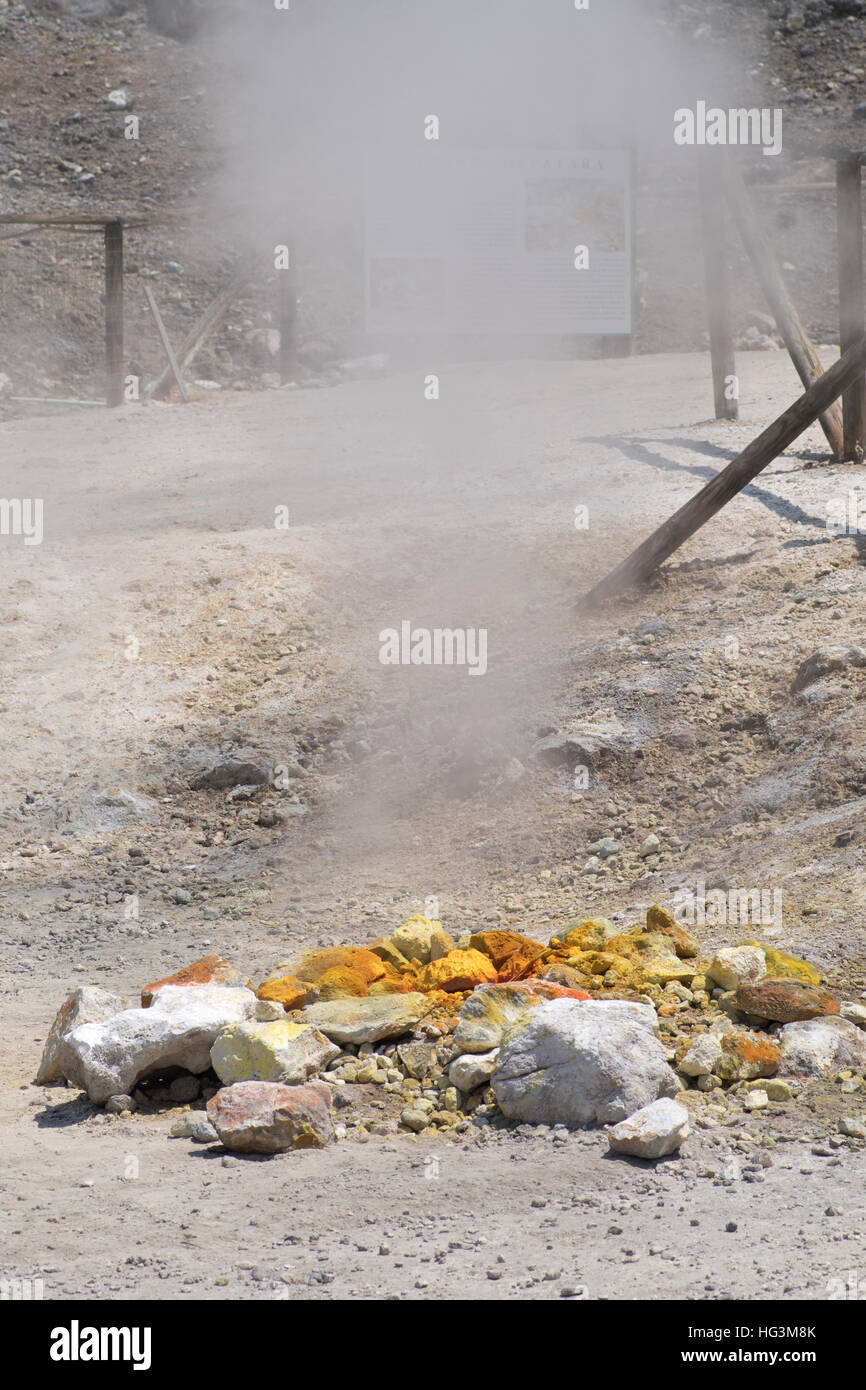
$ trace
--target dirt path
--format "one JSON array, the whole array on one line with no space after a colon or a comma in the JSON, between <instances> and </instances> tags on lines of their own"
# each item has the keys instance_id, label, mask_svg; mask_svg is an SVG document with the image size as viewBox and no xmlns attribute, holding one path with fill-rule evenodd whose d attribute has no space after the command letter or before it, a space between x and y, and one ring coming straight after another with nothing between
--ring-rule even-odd
<instances>
[{"instance_id":1,"label":"dirt path","mask_svg":"<svg viewBox=\"0 0 866 1390\"><path fill-rule=\"evenodd\" d=\"M125 995L208 949L225 953L257 976L297 944L372 938L435 894L455 936L484 918L545 938L559 915L587 911L624 919L696 879L785 888L783 945L815 960L846 999L866 987L864 873L858 832L842 847L835 838L862 818L860 671L840 672L806 702L788 691L798 663L820 644L861 640L864 579L855 536L832 540L824 525L828 501L848 494L858 470L820 466L822 438L812 431L677 559L663 583L640 601L587 620L575 617L576 596L798 393L786 356L745 355L741 424L708 423L705 357L654 357L622 362L485 364L443 372L441 400L429 403L414 375L192 405L9 421L0 426L2 496L45 499L44 543L1 537L5 775L0 796L3 1244L7 1275L44 1274L47 1296L272 1297L549 1297L585 1283L590 1297L829 1297L829 1281L861 1266L863 1148L826 1146L838 1096L751 1118L733 1104L721 1122L703 1115L681 1158L651 1170L605 1159L603 1138L499 1135L457 1141L378 1137L266 1163L225 1161L167 1137L169 1118L84 1116L64 1090L45 1094L29 1085L51 1017L71 985L92 981ZM537 732L607 711L629 726L635 750L577 793L567 771L536 767L530 754ZM248 745L302 765L305 776L269 808L189 790L189 772L225 747ZM381 666L378 633L407 619L418 625L488 628L489 672ZM587 872L588 845L610 831L629 843L621 862ZM649 868L634 853L651 828L664 833L665 849ZM736 927L705 928L708 948L742 936ZM589 507L589 530L574 528L576 506ZM654 636L636 632L647 618L664 624Z\"/></svg>"}]
</instances>

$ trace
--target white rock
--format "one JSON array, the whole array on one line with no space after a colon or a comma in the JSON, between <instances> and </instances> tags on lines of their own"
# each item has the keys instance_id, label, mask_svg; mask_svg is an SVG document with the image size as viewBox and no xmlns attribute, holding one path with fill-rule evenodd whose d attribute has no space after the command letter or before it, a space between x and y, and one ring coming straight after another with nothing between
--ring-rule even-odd
<instances>
[{"instance_id":1,"label":"white rock","mask_svg":"<svg viewBox=\"0 0 866 1390\"><path fill-rule=\"evenodd\" d=\"M115 1094L131 1094L136 1083L160 1067L179 1066L192 1073L201 1073L210 1067L210 1049L219 1033L229 1025L255 1016L256 997L250 989L200 985L162 987L149 1008L125 1010L103 1023L83 1024L72 1031L64 1041L61 1058L64 1074L72 1084L83 1088L94 1103L102 1103Z\"/></svg>"},{"instance_id":2,"label":"white rock","mask_svg":"<svg viewBox=\"0 0 866 1390\"><path fill-rule=\"evenodd\" d=\"M672 1099L658 1099L609 1129L608 1138L610 1148L617 1152L648 1159L656 1159L675 1152L690 1133L689 1112L682 1104Z\"/></svg>"},{"instance_id":3,"label":"white rock","mask_svg":"<svg viewBox=\"0 0 866 1390\"><path fill-rule=\"evenodd\" d=\"M679 1070L688 1076L697 1077L709 1075L713 1073L715 1065L722 1053L722 1045L719 1036L711 1032L702 1036L695 1041L679 1064ZM727 1026L727 1031L730 1031L730 1022L726 1020Z\"/></svg>"},{"instance_id":4,"label":"white rock","mask_svg":"<svg viewBox=\"0 0 866 1390\"><path fill-rule=\"evenodd\" d=\"M649 833L638 851L639 857L646 858L653 855L658 854L661 848L661 840L653 833Z\"/></svg>"},{"instance_id":5,"label":"white rock","mask_svg":"<svg viewBox=\"0 0 866 1390\"><path fill-rule=\"evenodd\" d=\"M126 110L131 108L133 104L131 97L125 89L115 89L109 93L106 99L106 103L110 110Z\"/></svg>"},{"instance_id":6,"label":"white rock","mask_svg":"<svg viewBox=\"0 0 866 1390\"><path fill-rule=\"evenodd\" d=\"M452 1084L465 1094L489 1082L495 1068L499 1049L494 1050L483 1054L465 1054L455 1059L449 1067L449 1078Z\"/></svg>"},{"instance_id":7,"label":"white rock","mask_svg":"<svg viewBox=\"0 0 866 1390\"><path fill-rule=\"evenodd\" d=\"M866 1030L866 1006L854 1003L845 1003L841 1005L840 1013L842 1018L853 1023L862 1030Z\"/></svg>"},{"instance_id":8,"label":"white rock","mask_svg":"<svg viewBox=\"0 0 866 1390\"><path fill-rule=\"evenodd\" d=\"M847 1068L858 1070L866 1069L866 1035L852 1022L836 1015L828 1015L801 1022L788 1023L780 1030L779 1039L782 1055L781 1074L788 1075L828 1076Z\"/></svg>"},{"instance_id":9,"label":"white rock","mask_svg":"<svg viewBox=\"0 0 866 1390\"><path fill-rule=\"evenodd\" d=\"M558 999L543 1003L530 1014L524 1028L504 1041L492 1079L497 1102L506 1117L530 1123L559 1124L617 1123L658 1098L675 1096L681 1088L678 1079L665 1060L665 1049L655 1034L657 1020L653 1006L621 1001L581 1001Z\"/></svg>"},{"instance_id":10,"label":"white rock","mask_svg":"<svg viewBox=\"0 0 866 1390\"><path fill-rule=\"evenodd\" d=\"M769 1097L768 1093L765 1089L759 1088L747 1093L743 1102L744 1107L748 1112L765 1108L769 1103Z\"/></svg>"},{"instance_id":11,"label":"white rock","mask_svg":"<svg viewBox=\"0 0 866 1390\"><path fill-rule=\"evenodd\" d=\"M724 990L735 990L740 984L762 978L766 973L766 957L763 950L756 946L739 946L721 949L707 968L705 974Z\"/></svg>"},{"instance_id":12,"label":"white rock","mask_svg":"<svg viewBox=\"0 0 866 1390\"><path fill-rule=\"evenodd\" d=\"M85 986L70 992L54 1019L45 1044L36 1080L36 1085L51 1085L61 1081L64 1075L61 1058L64 1040L74 1029L83 1024L104 1022L124 1010L127 1002L96 986Z\"/></svg>"}]
</instances>

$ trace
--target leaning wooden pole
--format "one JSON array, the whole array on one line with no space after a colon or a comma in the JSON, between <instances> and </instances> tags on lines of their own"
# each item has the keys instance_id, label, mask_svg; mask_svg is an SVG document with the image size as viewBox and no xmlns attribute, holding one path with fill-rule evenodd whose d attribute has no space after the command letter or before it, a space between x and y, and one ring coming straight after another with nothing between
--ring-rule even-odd
<instances>
[{"instance_id":1,"label":"leaning wooden pole","mask_svg":"<svg viewBox=\"0 0 866 1390\"><path fill-rule=\"evenodd\" d=\"M730 161L725 161L723 176L725 192L739 231L779 330L803 385L809 387L822 375L823 367L803 325L789 292L773 248L761 229L740 173ZM821 413L820 422L834 456L841 459L844 449L841 407L835 405Z\"/></svg>"},{"instance_id":2,"label":"leaning wooden pole","mask_svg":"<svg viewBox=\"0 0 866 1390\"><path fill-rule=\"evenodd\" d=\"M280 341L279 363L281 386L294 381L297 374L297 290L294 272L290 270L278 271L278 310Z\"/></svg>"},{"instance_id":3,"label":"leaning wooden pole","mask_svg":"<svg viewBox=\"0 0 866 1390\"><path fill-rule=\"evenodd\" d=\"M123 279L123 222L118 219L106 223L104 229L105 261L105 335L106 357L106 404L110 407L120 406L124 399L123 358L124 344Z\"/></svg>"},{"instance_id":4,"label":"leaning wooden pole","mask_svg":"<svg viewBox=\"0 0 866 1390\"><path fill-rule=\"evenodd\" d=\"M734 345L730 301L730 289L725 238L725 215L724 196L717 180L708 168L703 168L700 184L702 236L708 321L714 394L715 418L736 420L739 414Z\"/></svg>"},{"instance_id":5,"label":"leaning wooden pole","mask_svg":"<svg viewBox=\"0 0 866 1390\"><path fill-rule=\"evenodd\" d=\"M844 354L866 330L866 306L864 302L863 227L860 158L839 158L836 167L838 267L840 321L840 348ZM866 374L857 379L845 392L842 399L844 442L844 458L861 462L866 448Z\"/></svg>"},{"instance_id":6,"label":"leaning wooden pole","mask_svg":"<svg viewBox=\"0 0 866 1390\"><path fill-rule=\"evenodd\" d=\"M645 581L653 571L699 529L800 435L810 425L866 370L866 339L866 334L779 417L693 498L682 507L581 600L581 606L593 604Z\"/></svg>"}]
</instances>

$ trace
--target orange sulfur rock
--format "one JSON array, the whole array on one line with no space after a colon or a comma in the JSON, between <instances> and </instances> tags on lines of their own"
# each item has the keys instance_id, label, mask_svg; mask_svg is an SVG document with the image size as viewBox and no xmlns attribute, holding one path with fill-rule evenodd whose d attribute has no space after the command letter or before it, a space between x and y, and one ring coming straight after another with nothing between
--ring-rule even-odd
<instances>
[{"instance_id":1,"label":"orange sulfur rock","mask_svg":"<svg viewBox=\"0 0 866 1390\"><path fill-rule=\"evenodd\" d=\"M165 985L178 986L210 985L249 986L251 982L228 961L217 955L209 955L198 960L165 977L144 986L141 992L141 1002L143 1009L150 1006L156 993Z\"/></svg>"},{"instance_id":2,"label":"orange sulfur rock","mask_svg":"<svg viewBox=\"0 0 866 1390\"><path fill-rule=\"evenodd\" d=\"M470 948L466 950L456 949L425 966L420 973L418 980L419 989L424 992L439 990L448 992L473 990L479 984L492 983L497 980L497 972L491 960L478 950Z\"/></svg>"},{"instance_id":3,"label":"orange sulfur rock","mask_svg":"<svg viewBox=\"0 0 866 1390\"><path fill-rule=\"evenodd\" d=\"M328 971L339 968L345 968L358 972L369 984L384 977L386 972L385 963L372 951L355 947L334 947L309 950L291 962L291 967L286 967L285 973L292 973L300 979L316 983Z\"/></svg>"},{"instance_id":4,"label":"orange sulfur rock","mask_svg":"<svg viewBox=\"0 0 866 1390\"><path fill-rule=\"evenodd\" d=\"M490 930L470 936L470 948L479 951L491 959L502 981L507 981L536 968L550 952L545 945L517 933L499 930Z\"/></svg>"},{"instance_id":5,"label":"orange sulfur rock","mask_svg":"<svg viewBox=\"0 0 866 1390\"><path fill-rule=\"evenodd\" d=\"M530 995L541 1000L568 998L584 1001L591 999L591 995L581 988L565 986L555 981L531 977L525 980L515 983L512 988L524 990Z\"/></svg>"},{"instance_id":6,"label":"orange sulfur rock","mask_svg":"<svg viewBox=\"0 0 866 1390\"><path fill-rule=\"evenodd\" d=\"M714 1072L724 1080L747 1080L772 1077L778 1072L782 1059L781 1050L772 1038L759 1033L736 1030L721 1036L722 1055L714 1066Z\"/></svg>"},{"instance_id":7,"label":"orange sulfur rock","mask_svg":"<svg viewBox=\"0 0 866 1390\"><path fill-rule=\"evenodd\" d=\"M257 998L281 1003L287 1011L301 1008L310 1003L315 1002L318 997L317 987L308 982L302 981L291 975L287 975L280 978L267 980L257 991Z\"/></svg>"}]
</instances>

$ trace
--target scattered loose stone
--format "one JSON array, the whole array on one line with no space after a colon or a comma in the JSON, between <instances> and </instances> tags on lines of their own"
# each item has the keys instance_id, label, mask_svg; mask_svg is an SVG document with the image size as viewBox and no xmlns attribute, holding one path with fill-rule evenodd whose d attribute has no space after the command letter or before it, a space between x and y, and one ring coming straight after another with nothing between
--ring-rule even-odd
<instances>
[{"instance_id":1,"label":"scattered loose stone","mask_svg":"<svg viewBox=\"0 0 866 1390\"><path fill-rule=\"evenodd\" d=\"M808 962L758 941L748 941L739 943L741 945L757 947L763 951L766 959L766 975L775 978L794 978L815 986L820 985L820 973L816 967Z\"/></svg>"},{"instance_id":2,"label":"scattered loose stone","mask_svg":"<svg viewBox=\"0 0 866 1390\"><path fill-rule=\"evenodd\" d=\"M610 1149L617 1152L648 1159L657 1159L677 1151L690 1132L689 1112L683 1105L672 1099L658 1099L607 1130Z\"/></svg>"},{"instance_id":3,"label":"scattered loose stone","mask_svg":"<svg viewBox=\"0 0 866 1390\"><path fill-rule=\"evenodd\" d=\"M844 1117L839 1121L839 1129L842 1134L849 1137L866 1140L866 1118Z\"/></svg>"},{"instance_id":4,"label":"scattered loose stone","mask_svg":"<svg viewBox=\"0 0 866 1390\"><path fill-rule=\"evenodd\" d=\"M716 1065L722 1054L722 1046L720 1037L712 1033L707 1033L696 1040L679 1063L679 1070L687 1076L696 1077L708 1076L713 1073Z\"/></svg>"},{"instance_id":5,"label":"scattered loose stone","mask_svg":"<svg viewBox=\"0 0 866 1390\"><path fill-rule=\"evenodd\" d=\"M418 1134L429 1126L432 1114L416 1106L405 1107L401 1114L401 1123Z\"/></svg>"},{"instance_id":6,"label":"scattered loose stone","mask_svg":"<svg viewBox=\"0 0 866 1390\"><path fill-rule=\"evenodd\" d=\"M129 1095L122 1094L109 1097L105 1107L108 1112L116 1114L131 1113L135 1111L137 1107L134 1098Z\"/></svg>"},{"instance_id":7,"label":"scattered loose stone","mask_svg":"<svg viewBox=\"0 0 866 1390\"><path fill-rule=\"evenodd\" d=\"M780 1070L782 1055L779 1046L765 1034L735 1030L720 1036L721 1050L713 1068L714 1074L729 1082L774 1076Z\"/></svg>"},{"instance_id":8,"label":"scattered loose stone","mask_svg":"<svg viewBox=\"0 0 866 1390\"><path fill-rule=\"evenodd\" d=\"M840 1008L841 1017L854 1024L862 1030L866 1030L866 1006L854 1003L844 1003Z\"/></svg>"},{"instance_id":9,"label":"scattered loose stone","mask_svg":"<svg viewBox=\"0 0 866 1390\"><path fill-rule=\"evenodd\" d=\"M745 1097L743 1102L744 1108L748 1111L755 1111L766 1107L769 1103L769 1096L766 1089L757 1089L748 1093Z\"/></svg>"}]
</instances>

